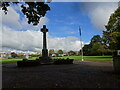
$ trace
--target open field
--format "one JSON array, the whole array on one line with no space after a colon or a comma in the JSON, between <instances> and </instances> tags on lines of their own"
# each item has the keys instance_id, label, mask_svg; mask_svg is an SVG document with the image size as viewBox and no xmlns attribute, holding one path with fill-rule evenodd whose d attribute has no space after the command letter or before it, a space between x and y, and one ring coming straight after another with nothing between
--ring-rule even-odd
<instances>
[{"instance_id":1,"label":"open field","mask_svg":"<svg viewBox=\"0 0 120 90\"><path fill-rule=\"evenodd\" d=\"M91 61L104 62L111 62L112 60L112 56L84 56L84 60L87 61ZM23 59L2 59L4 60L0 60L0 63L5 64L12 63L16 63L17 61L21 61ZM80 56L65 56L61 57L51 57L54 58L62 58L66 59L67 58L77 60L81 60L82 57ZM35 60L35 58L31 58L28 60Z\"/></svg>"},{"instance_id":2,"label":"open field","mask_svg":"<svg viewBox=\"0 0 120 90\"><path fill-rule=\"evenodd\" d=\"M102 61L107 62L109 61L110 63L112 60L112 56L84 56L84 58L83 56L84 60L89 61L95 61L104 62ZM56 58L64 58L64 59L68 58L76 60L81 60L83 58L80 56L66 56L62 57L53 57Z\"/></svg>"},{"instance_id":3,"label":"open field","mask_svg":"<svg viewBox=\"0 0 120 90\"><path fill-rule=\"evenodd\" d=\"M2 59L4 60L0 60L0 63L4 64L15 63L18 61L22 61L22 59ZM28 59L31 60L35 60L35 58L30 58L32 59Z\"/></svg>"}]
</instances>

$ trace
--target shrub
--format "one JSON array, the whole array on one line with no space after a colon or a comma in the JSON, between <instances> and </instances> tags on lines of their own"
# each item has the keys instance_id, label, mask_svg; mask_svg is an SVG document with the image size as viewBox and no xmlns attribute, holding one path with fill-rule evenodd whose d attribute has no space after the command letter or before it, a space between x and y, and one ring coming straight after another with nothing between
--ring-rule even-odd
<instances>
[{"instance_id":1,"label":"shrub","mask_svg":"<svg viewBox=\"0 0 120 90\"><path fill-rule=\"evenodd\" d=\"M8 59L13 59L13 57L8 57Z\"/></svg>"}]
</instances>

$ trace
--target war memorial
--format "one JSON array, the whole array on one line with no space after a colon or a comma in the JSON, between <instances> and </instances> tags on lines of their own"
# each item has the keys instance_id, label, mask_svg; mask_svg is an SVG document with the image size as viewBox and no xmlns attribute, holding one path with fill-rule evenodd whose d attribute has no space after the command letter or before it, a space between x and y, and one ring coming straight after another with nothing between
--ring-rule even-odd
<instances>
[{"instance_id":1,"label":"war memorial","mask_svg":"<svg viewBox=\"0 0 120 90\"><path fill-rule=\"evenodd\" d=\"M47 42L46 39L46 33L48 32L48 28L47 30L46 25L43 25L43 29L42 27L41 31L43 34L43 46L42 53L42 57L40 57L35 60L29 60L25 58L25 59L22 60L24 61L17 61L17 66L19 67L32 66L40 65L53 64L73 64L73 59L68 59L70 58L64 59L53 59L48 56Z\"/></svg>"}]
</instances>

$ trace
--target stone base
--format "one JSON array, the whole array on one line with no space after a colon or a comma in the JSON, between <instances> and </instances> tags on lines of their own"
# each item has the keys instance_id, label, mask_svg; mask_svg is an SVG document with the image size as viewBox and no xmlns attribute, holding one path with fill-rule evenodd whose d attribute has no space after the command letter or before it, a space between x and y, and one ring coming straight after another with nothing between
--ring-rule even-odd
<instances>
[{"instance_id":1,"label":"stone base","mask_svg":"<svg viewBox=\"0 0 120 90\"><path fill-rule=\"evenodd\" d=\"M49 57L39 57L39 58L35 60L31 60L23 59L23 61L17 61L17 66L20 67L34 66L41 65L45 65L58 64L56 65L60 64L58 65L63 64L73 64L74 59L73 61L73 59L66 58L68 59L52 59Z\"/></svg>"},{"instance_id":2,"label":"stone base","mask_svg":"<svg viewBox=\"0 0 120 90\"><path fill-rule=\"evenodd\" d=\"M42 57L48 57L48 50L46 49L42 49Z\"/></svg>"},{"instance_id":3,"label":"stone base","mask_svg":"<svg viewBox=\"0 0 120 90\"><path fill-rule=\"evenodd\" d=\"M51 58L49 57L39 57L39 59L37 60L39 60L41 64L52 64L53 63Z\"/></svg>"}]
</instances>

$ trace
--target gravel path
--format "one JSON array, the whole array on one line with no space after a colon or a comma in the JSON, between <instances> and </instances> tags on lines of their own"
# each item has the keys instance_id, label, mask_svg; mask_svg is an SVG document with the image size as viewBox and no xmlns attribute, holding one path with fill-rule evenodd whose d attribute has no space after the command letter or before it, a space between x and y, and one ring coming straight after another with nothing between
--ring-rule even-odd
<instances>
[{"instance_id":1,"label":"gravel path","mask_svg":"<svg viewBox=\"0 0 120 90\"><path fill-rule=\"evenodd\" d=\"M113 73L113 69L112 62L98 62L82 61L84 62L78 61L74 61L74 64L64 65L43 65L32 67L22 67L20 68L16 67L16 63L10 64L4 64L2 70L2 84L3 88L61 88L59 87L66 88L120 88L120 76L117 75Z\"/></svg>"}]
</instances>

